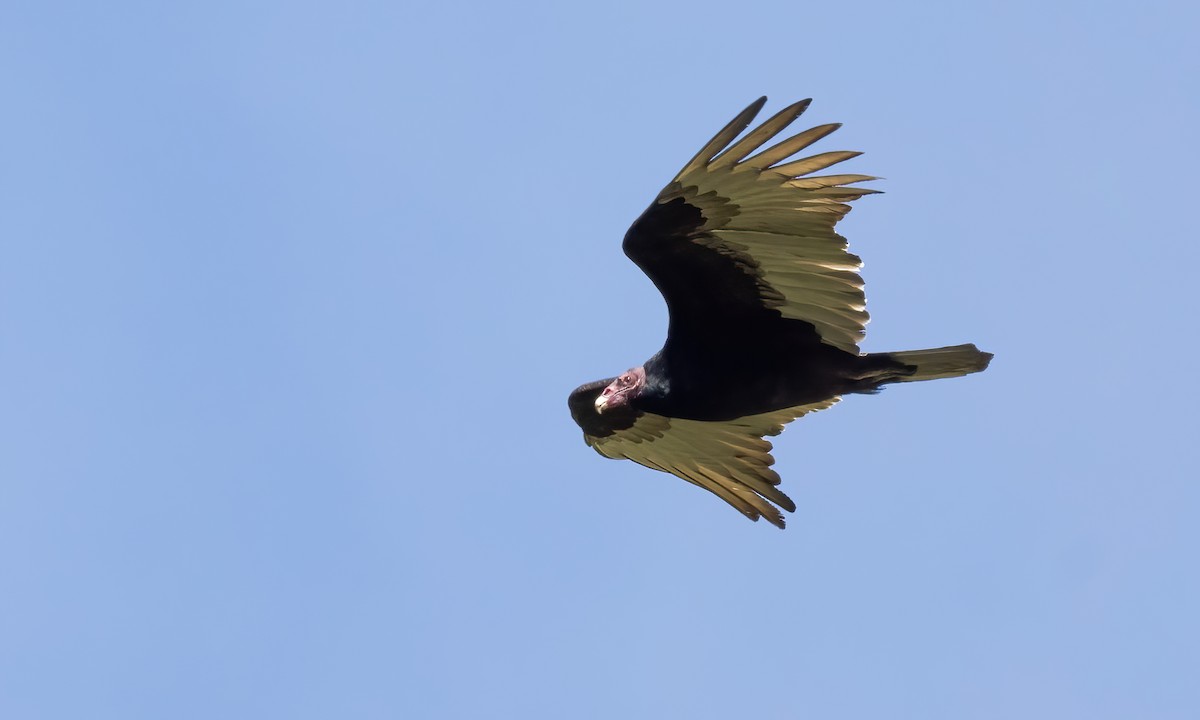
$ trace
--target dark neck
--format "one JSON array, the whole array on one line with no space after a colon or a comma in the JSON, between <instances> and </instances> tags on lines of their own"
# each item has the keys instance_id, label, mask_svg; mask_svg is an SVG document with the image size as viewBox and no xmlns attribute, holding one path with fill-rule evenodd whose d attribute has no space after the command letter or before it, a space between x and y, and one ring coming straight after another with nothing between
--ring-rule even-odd
<instances>
[{"instance_id":1,"label":"dark neck","mask_svg":"<svg viewBox=\"0 0 1200 720\"><path fill-rule=\"evenodd\" d=\"M647 360L643 367L645 382L635 402L638 408L646 411L662 414L661 406L667 401L671 389L660 352Z\"/></svg>"}]
</instances>

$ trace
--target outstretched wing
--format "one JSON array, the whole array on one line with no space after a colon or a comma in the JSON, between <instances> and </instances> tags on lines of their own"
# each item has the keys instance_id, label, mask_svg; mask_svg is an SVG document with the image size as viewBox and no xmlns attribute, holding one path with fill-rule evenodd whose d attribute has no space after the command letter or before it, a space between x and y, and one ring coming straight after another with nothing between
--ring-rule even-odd
<instances>
[{"instance_id":1,"label":"outstretched wing","mask_svg":"<svg viewBox=\"0 0 1200 720\"><path fill-rule=\"evenodd\" d=\"M778 488L780 477L770 466L774 463L771 443L763 437L778 435L787 423L807 413L830 407L840 399L835 397L825 401L722 422L708 422L670 418L650 413L638 413L616 420L613 426L594 426L595 435L585 427L585 441L602 455L616 459L628 459L650 468L670 473L712 492L755 522L762 516L781 529L786 525L780 509L790 512L796 510L793 501Z\"/></svg>"},{"instance_id":2,"label":"outstretched wing","mask_svg":"<svg viewBox=\"0 0 1200 720\"><path fill-rule=\"evenodd\" d=\"M652 279L663 295L670 313L670 334L708 332L766 314L811 323L822 342L857 355L867 318L858 256L848 253L846 240L834 232L834 225L850 210L848 203L875 190L847 186L876 178L853 174L811 175L861 153L827 152L788 162L789 158L839 127L836 123L811 128L751 155L786 128L808 107L810 99L791 105L735 142L766 102L765 96L752 104L715 136L682 170L627 232L623 251Z\"/></svg>"}]
</instances>

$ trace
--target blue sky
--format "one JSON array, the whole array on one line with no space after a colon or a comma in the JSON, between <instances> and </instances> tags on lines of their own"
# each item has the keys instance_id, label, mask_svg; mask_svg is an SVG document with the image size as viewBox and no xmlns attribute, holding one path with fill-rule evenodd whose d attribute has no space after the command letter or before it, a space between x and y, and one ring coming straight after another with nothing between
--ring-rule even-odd
<instances>
[{"instance_id":1,"label":"blue sky","mask_svg":"<svg viewBox=\"0 0 1200 720\"><path fill-rule=\"evenodd\" d=\"M517 717L1192 718L1200 707L1200 605L1195 340L1197 102L1197 9L1188 3L683 3L525 4L8 2L0 12L0 478L0 713L5 718ZM687 159L740 108L765 93L770 113L803 96L816 99L801 123L845 122L820 148L865 150L846 170L887 177L840 227L862 257L872 318L864 350L899 350L972 341L997 354L989 372L966 379L900 386L801 420L776 440L777 467L799 508L785 532L746 521L717 499L669 476L603 459L585 447L564 403L573 386L638 364L661 346L667 320L658 293L618 249L625 228Z\"/></svg>"}]
</instances>

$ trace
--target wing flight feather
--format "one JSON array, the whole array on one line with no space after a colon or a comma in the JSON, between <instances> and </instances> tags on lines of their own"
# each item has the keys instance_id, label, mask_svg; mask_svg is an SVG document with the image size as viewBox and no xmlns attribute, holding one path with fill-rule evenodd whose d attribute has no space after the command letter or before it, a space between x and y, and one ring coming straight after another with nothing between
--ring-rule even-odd
<instances>
[{"instance_id":1,"label":"wing flight feather","mask_svg":"<svg viewBox=\"0 0 1200 720\"><path fill-rule=\"evenodd\" d=\"M811 175L861 154L853 151L829 151L794 160L787 160L841 126L836 124L819 125L792 136L754 155L749 155L787 128L808 107L809 101L793 104L735 141L763 106L764 98L749 106L705 145L664 190L626 235L625 250L662 291L671 315L672 329L711 326L715 303L725 303L720 316L729 319L745 313L777 312L780 317L811 323L822 342L856 355L869 318L859 272L862 260L848 251L846 241L833 227L850 209L849 203L877 190L852 186L877 178L867 175L843 173L816 176Z\"/></svg>"},{"instance_id":2,"label":"wing flight feather","mask_svg":"<svg viewBox=\"0 0 1200 720\"><path fill-rule=\"evenodd\" d=\"M778 488L780 477L773 469L772 444L763 437L778 435L787 423L805 414L830 407L840 399L835 397L828 400L723 422L708 422L671 418L644 412L628 427L600 436L585 434L586 442L604 456L615 459L628 459L647 467L672 474L713 493L754 521L762 517L782 529L785 524L781 509L791 512L795 510L794 502Z\"/></svg>"}]
</instances>

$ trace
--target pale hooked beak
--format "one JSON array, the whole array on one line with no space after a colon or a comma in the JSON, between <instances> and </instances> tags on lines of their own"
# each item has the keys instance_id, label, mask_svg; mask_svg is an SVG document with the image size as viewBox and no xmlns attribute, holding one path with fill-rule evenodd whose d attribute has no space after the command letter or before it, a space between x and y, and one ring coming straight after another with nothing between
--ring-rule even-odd
<instances>
[{"instance_id":1,"label":"pale hooked beak","mask_svg":"<svg viewBox=\"0 0 1200 720\"><path fill-rule=\"evenodd\" d=\"M609 397L603 393L599 396L598 396L594 403L597 413L603 413L606 408L607 408Z\"/></svg>"}]
</instances>

